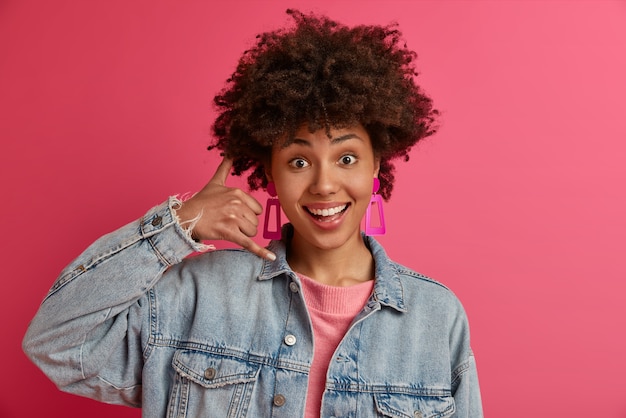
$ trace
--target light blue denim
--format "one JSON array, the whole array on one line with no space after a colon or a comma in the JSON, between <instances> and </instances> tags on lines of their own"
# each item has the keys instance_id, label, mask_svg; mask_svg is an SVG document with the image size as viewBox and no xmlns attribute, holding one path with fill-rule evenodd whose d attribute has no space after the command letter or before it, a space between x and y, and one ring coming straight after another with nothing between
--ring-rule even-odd
<instances>
[{"instance_id":1,"label":"light blue denim","mask_svg":"<svg viewBox=\"0 0 626 418\"><path fill-rule=\"evenodd\" d=\"M65 269L50 290L28 330L23 345L26 354L63 390L106 402L141 407L144 417L303 417L314 344L310 317L302 296L300 281L286 262L284 241L271 241L270 248L278 257L273 263L242 250L222 250L186 257L199 248L178 224L174 212L175 198L150 210L143 218L99 239ZM483 417L475 360L471 350L467 318L459 301L446 287L391 261L374 238L364 237L375 259L376 280L372 297L353 322L329 363L321 417L394 417L398 418Z\"/></svg>"}]
</instances>

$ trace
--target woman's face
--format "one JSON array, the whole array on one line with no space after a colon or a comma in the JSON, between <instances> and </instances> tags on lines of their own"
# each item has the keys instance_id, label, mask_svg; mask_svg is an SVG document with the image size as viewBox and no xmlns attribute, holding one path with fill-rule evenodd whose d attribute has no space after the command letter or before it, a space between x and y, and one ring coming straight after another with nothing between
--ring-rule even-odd
<instances>
[{"instance_id":1,"label":"woman's face","mask_svg":"<svg viewBox=\"0 0 626 418\"><path fill-rule=\"evenodd\" d=\"M323 250L340 248L360 240L360 223L369 204L372 192L373 178L378 175L379 161L374 154L369 136L361 124L350 128L340 129L331 129L329 138L323 129L310 134L306 125L300 128L293 139L273 148L268 180L274 182L281 205L284 212L294 227L294 241L299 240L298 245L309 245Z\"/></svg>"}]
</instances>

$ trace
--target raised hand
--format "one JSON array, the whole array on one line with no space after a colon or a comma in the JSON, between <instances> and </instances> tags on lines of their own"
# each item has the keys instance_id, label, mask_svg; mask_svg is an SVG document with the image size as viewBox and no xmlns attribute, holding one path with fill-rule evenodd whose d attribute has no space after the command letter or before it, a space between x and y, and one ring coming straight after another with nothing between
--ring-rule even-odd
<instances>
[{"instance_id":1,"label":"raised hand","mask_svg":"<svg viewBox=\"0 0 626 418\"><path fill-rule=\"evenodd\" d=\"M225 184L232 167L232 160L224 158L211 179L204 188L187 201L177 210L177 214L182 224L200 216L193 229L192 236L200 240L224 240L232 242L244 248L261 257L271 260L275 260L275 255L255 242L251 238L257 235L258 217L262 212L263 208L259 202L241 189L228 187Z\"/></svg>"}]
</instances>

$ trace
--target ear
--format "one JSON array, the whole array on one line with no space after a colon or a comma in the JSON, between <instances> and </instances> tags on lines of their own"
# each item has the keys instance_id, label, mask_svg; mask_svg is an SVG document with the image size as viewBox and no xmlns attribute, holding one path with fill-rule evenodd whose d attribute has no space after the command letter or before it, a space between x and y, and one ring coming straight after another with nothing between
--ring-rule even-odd
<instances>
[{"instance_id":1,"label":"ear","mask_svg":"<svg viewBox=\"0 0 626 418\"><path fill-rule=\"evenodd\" d=\"M381 158L377 156L375 156L374 163L374 177L378 177L380 169Z\"/></svg>"},{"instance_id":2,"label":"ear","mask_svg":"<svg viewBox=\"0 0 626 418\"><path fill-rule=\"evenodd\" d=\"M268 161L267 163L264 163L264 173L266 178L268 182L273 182L273 178L271 172L271 166Z\"/></svg>"}]
</instances>

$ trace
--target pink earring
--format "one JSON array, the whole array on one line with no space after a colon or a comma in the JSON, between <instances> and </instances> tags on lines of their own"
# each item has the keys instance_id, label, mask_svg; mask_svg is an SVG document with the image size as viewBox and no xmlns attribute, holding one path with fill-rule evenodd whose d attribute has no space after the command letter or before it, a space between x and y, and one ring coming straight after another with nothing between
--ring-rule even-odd
<instances>
[{"instance_id":1,"label":"pink earring","mask_svg":"<svg viewBox=\"0 0 626 418\"><path fill-rule=\"evenodd\" d=\"M265 212L265 222L264 226L263 237L267 239L274 239L276 240L281 239L281 212L279 199L277 198L277 194L275 186L273 182L268 182L266 189L270 196L267 201ZM273 207L275 213L274 218L274 223L275 229L270 231L270 214Z\"/></svg>"},{"instance_id":2,"label":"pink earring","mask_svg":"<svg viewBox=\"0 0 626 418\"><path fill-rule=\"evenodd\" d=\"M378 235L384 235L386 231L382 201L382 196L377 193L380 187L380 182L378 178L374 178L372 196L368 207L366 211L365 228L365 232L367 236ZM372 224L372 207L375 206L376 212L378 215L378 221L377 226Z\"/></svg>"}]
</instances>

